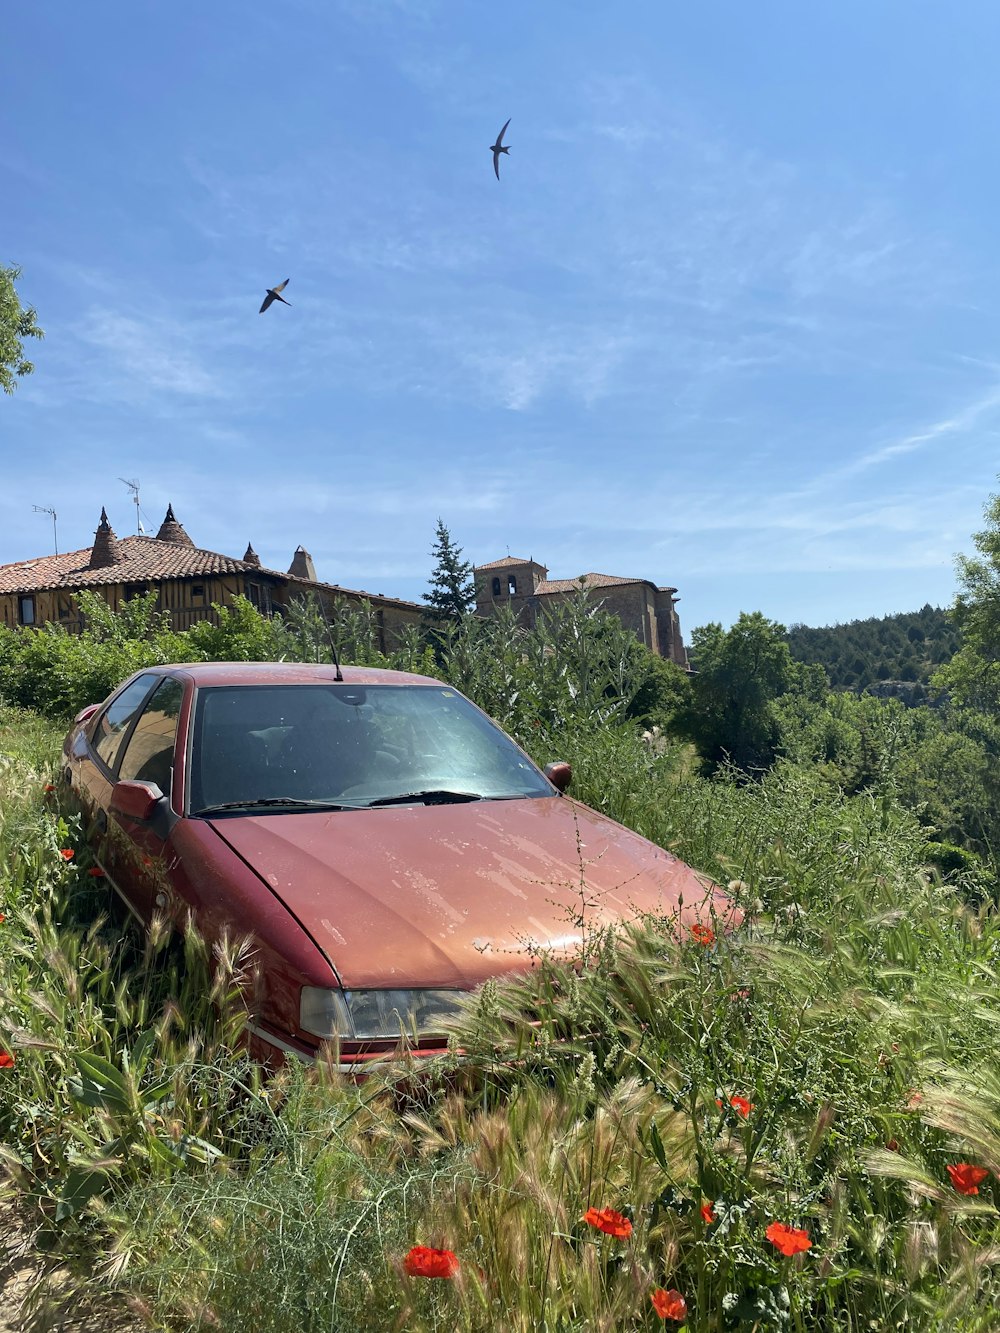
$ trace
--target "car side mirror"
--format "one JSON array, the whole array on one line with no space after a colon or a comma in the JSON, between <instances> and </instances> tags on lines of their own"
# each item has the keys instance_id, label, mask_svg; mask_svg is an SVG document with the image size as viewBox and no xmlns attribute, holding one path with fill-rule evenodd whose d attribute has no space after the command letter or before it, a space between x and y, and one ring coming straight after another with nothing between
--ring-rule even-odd
<instances>
[{"instance_id":1,"label":"car side mirror","mask_svg":"<svg viewBox=\"0 0 1000 1333\"><path fill-rule=\"evenodd\" d=\"M164 800L164 794L155 783L132 781L121 781L116 783L111 793L110 804L111 811L131 820L142 822L149 821L160 802Z\"/></svg>"},{"instance_id":2,"label":"car side mirror","mask_svg":"<svg viewBox=\"0 0 1000 1333\"><path fill-rule=\"evenodd\" d=\"M558 761L547 764L544 770L544 774L553 785L561 792L567 791L571 783L572 777L572 768L568 762Z\"/></svg>"},{"instance_id":3,"label":"car side mirror","mask_svg":"<svg viewBox=\"0 0 1000 1333\"><path fill-rule=\"evenodd\" d=\"M99 703L89 705L82 709L74 718L74 723L78 725L85 723L94 715L101 705Z\"/></svg>"}]
</instances>

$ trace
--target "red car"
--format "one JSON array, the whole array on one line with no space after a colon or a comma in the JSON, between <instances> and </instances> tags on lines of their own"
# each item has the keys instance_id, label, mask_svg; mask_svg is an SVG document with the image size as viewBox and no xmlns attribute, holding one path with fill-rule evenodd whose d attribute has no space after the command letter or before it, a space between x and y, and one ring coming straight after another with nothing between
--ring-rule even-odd
<instances>
[{"instance_id":1,"label":"red car","mask_svg":"<svg viewBox=\"0 0 1000 1333\"><path fill-rule=\"evenodd\" d=\"M564 794L570 775L565 763L541 771L489 718L454 689L428 677L382 670L271 663L155 666L130 678L103 704L84 709L64 742L64 776L83 808L95 858L132 912L146 925L157 911L181 926L190 912L205 938L248 933L255 941L260 983L250 1030L254 1054L274 1064L290 1053L310 1059L324 1041L337 1041L342 1068L353 1070L407 1041L420 1053L443 1049L442 1027L461 996L488 978L527 968L543 951L565 956L579 945L581 906L588 930L642 914L679 918L682 928L732 911L718 889L670 854Z\"/></svg>"}]
</instances>

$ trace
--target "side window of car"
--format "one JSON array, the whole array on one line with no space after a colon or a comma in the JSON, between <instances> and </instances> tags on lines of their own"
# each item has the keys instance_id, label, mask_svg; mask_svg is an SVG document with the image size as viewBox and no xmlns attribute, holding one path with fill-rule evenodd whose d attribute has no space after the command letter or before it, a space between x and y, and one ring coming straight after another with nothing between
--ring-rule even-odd
<instances>
[{"instance_id":1,"label":"side window of car","mask_svg":"<svg viewBox=\"0 0 1000 1333\"><path fill-rule=\"evenodd\" d=\"M156 678L152 673L145 673L130 684L116 697L100 717L92 733L92 744L98 755L109 768L113 768L121 744L131 722Z\"/></svg>"},{"instance_id":2,"label":"side window of car","mask_svg":"<svg viewBox=\"0 0 1000 1333\"><path fill-rule=\"evenodd\" d=\"M169 795L171 787L175 737L183 693L183 685L175 679L165 677L155 690L138 718L121 760L118 776L120 780L135 780L155 783L165 795Z\"/></svg>"}]
</instances>

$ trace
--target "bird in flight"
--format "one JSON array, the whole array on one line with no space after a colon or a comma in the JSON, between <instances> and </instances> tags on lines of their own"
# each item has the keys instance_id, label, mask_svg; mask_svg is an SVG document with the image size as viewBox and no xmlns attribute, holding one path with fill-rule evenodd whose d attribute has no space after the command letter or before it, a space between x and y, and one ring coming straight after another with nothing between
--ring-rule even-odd
<instances>
[{"instance_id":1,"label":"bird in flight","mask_svg":"<svg viewBox=\"0 0 1000 1333\"><path fill-rule=\"evenodd\" d=\"M497 137L496 141L491 147L491 151L493 155L493 163L496 176L499 181L499 157L501 153L505 154L509 153L509 147L502 145L503 137L510 123L510 118L508 118Z\"/></svg>"},{"instance_id":2,"label":"bird in flight","mask_svg":"<svg viewBox=\"0 0 1000 1333\"><path fill-rule=\"evenodd\" d=\"M259 314L265 312L274 300L278 300L285 304L291 305L280 294L288 284L290 279L286 278L283 282L272 288L267 289L267 294L260 308Z\"/></svg>"}]
</instances>

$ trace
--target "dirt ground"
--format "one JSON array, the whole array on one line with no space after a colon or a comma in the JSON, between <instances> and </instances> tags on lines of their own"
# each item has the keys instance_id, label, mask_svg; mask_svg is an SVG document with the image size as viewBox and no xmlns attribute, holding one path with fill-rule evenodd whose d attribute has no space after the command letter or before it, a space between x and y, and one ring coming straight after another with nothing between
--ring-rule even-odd
<instances>
[{"instance_id":1,"label":"dirt ground","mask_svg":"<svg viewBox=\"0 0 1000 1333\"><path fill-rule=\"evenodd\" d=\"M115 1304L81 1300L73 1294L67 1271L34 1247L30 1227L13 1204L0 1204L0 1333L52 1333L56 1330L65 1330L69 1333L139 1333L142 1327L128 1311Z\"/></svg>"}]
</instances>

